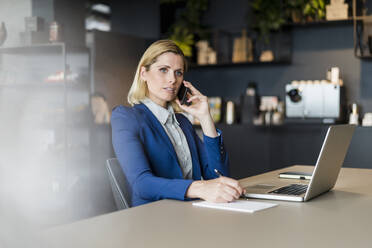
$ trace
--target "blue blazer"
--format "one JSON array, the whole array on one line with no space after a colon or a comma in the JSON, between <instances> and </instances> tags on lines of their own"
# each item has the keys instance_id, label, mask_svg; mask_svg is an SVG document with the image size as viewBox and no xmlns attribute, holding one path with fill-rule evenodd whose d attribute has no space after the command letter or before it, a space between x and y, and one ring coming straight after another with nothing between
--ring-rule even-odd
<instances>
[{"instance_id":1,"label":"blue blazer","mask_svg":"<svg viewBox=\"0 0 372 248\"><path fill-rule=\"evenodd\" d=\"M112 131L112 137L114 150L129 183L132 200L131 206L136 206L150 202L166 198L171 199L186 200L185 194L193 180L207 179L212 179L217 177L214 171L215 167L225 175L228 176L228 156L225 151L221 135L215 138L204 136L202 142L197 135L190 122L183 114L176 114L177 120L186 137L189 147L192 159L193 176L192 180L184 179L175 150L168 136L163 127L152 112L143 104L138 104L133 107L118 106L113 110L111 119Z\"/></svg>"}]
</instances>

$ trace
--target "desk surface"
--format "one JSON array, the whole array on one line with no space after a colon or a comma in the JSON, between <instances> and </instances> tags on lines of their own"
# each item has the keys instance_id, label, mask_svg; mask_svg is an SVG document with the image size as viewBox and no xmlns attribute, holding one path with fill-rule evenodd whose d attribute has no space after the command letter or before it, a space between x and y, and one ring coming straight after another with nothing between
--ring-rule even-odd
<instances>
[{"instance_id":1,"label":"desk surface","mask_svg":"<svg viewBox=\"0 0 372 248\"><path fill-rule=\"evenodd\" d=\"M372 170L366 169L360 169L342 168L336 186L332 191L317 197L306 203L277 201L267 201L278 203L277 207L253 213L253 214L195 207L191 202L164 200L126 210L104 215L44 231L41 237L46 247L161 247L281 247L371 247L372 241ZM279 172L291 170L302 171L312 171L313 167L305 166L295 166L240 180L243 186L259 181L275 178Z\"/></svg>"}]
</instances>

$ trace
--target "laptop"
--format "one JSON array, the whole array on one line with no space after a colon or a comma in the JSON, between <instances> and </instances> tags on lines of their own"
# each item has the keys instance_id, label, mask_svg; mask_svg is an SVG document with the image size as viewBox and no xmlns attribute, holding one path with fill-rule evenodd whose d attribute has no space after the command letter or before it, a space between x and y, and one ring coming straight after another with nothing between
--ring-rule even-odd
<instances>
[{"instance_id":1,"label":"laptop","mask_svg":"<svg viewBox=\"0 0 372 248\"><path fill-rule=\"evenodd\" d=\"M288 182L288 179L278 179L270 181L256 183L252 185L247 185L245 196L249 198L292 201L304 202L330 190L334 187L337 179L353 135L355 127L354 125L334 125L329 127L319 155L317 161L312 177L310 182L302 182L306 180L299 180Z\"/></svg>"}]
</instances>

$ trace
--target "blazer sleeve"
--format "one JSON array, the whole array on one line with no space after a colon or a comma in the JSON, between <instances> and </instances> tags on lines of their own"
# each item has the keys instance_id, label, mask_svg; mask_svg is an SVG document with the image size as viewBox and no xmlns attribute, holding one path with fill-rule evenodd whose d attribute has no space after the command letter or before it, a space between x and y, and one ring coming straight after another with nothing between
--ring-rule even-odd
<instances>
[{"instance_id":1,"label":"blazer sleeve","mask_svg":"<svg viewBox=\"0 0 372 248\"><path fill-rule=\"evenodd\" d=\"M113 110L111 120L113 145L115 153L128 180L132 188L132 194L135 194L144 199L153 201L166 198L171 199L186 200L185 193L192 182L192 180L178 179L169 179L155 176L152 172L149 162L140 137L140 123L133 109L128 107L120 106Z\"/></svg>"},{"instance_id":2,"label":"blazer sleeve","mask_svg":"<svg viewBox=\"0 0 372 248\"><path fill-rule=\"evenodd\" d=\"M224 176L230 176L229 169L229 158L223 143L222 132L217 128L218 137L212 138L203 134L203 141L198 137L196 137L198 149L199 151L203 174L204 179L213 179L218 177L213 169L219 170Z\"/></svg>"}]
</instances>

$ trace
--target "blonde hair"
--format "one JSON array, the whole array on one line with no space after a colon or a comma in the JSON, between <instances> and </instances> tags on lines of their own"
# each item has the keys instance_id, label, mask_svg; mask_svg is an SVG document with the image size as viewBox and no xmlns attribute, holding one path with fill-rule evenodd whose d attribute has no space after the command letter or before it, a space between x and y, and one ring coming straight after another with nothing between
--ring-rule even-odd
<instances>
[{"instance_id":1,"label":"blonde hair","mask_svg":"<svg viewBox=\"0 0 372 248\"><path fill-rule=\"evenodd\" d=\"M145 67L148 72L150 70L150 66L156 62L158 57L163 54L169 52L179 55L182 57L184 64L184 72L187 68L187 62L185 57L181 49L171 40L158 40L150 45L144 53L138 64L132 85L129 91L127 101L131 105L139 104L141 100L145 99L148 92L146 81L142 80L140 76L142 66ZM171 103L175 111L179 112L180 110L177 104L173 100Z\"/></svg>"}]
</instances>

